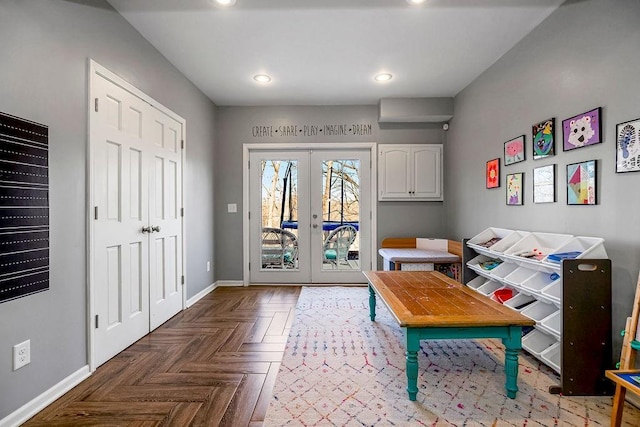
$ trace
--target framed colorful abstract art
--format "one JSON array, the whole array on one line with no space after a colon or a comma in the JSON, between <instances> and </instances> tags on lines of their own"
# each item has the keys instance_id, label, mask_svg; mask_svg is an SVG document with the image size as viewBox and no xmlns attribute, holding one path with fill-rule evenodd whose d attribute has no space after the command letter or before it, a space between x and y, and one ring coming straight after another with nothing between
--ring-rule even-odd
<instances>
[{"instance_id":1,"label":"framed colorful abstract art","mask_svg":"<svg viewBox=\"0 0 640 427\"><path fill-rule=\"evenodd\" d=\"M486 188L489 189L494 188L498 188L500 184L500 158L495 159L491 160L486 163Z\"/></svg>"},{"instance_id":2,"label":"framed colorful abstract art","mask_svg":"<svg viewBox=\"0 0 640 427\"><path fill-rule=\"evenodd\" d=\"M555 155L555 118L550 118L550 119L543 121L532 126L533 150L533 160Z\"/></svg>"},{"instance_id":3,"label":"framed colorful abstract art","mask_svg":"<svg viewBox=\"0 0 640 427\"><path fill-rule=\"evenodd\" d=\"M575 116L562 121L563 141L563 150L567 151L578 148L599 143L601 142L601 107L597 108Z\"/></svg>"},{"instance_id":4,"label":"framed colorful abstract art","mask_svg":"<svg viewBox=\"0 0 640 427\"><path fill-rule=\"evenodd\" d=\"M586 161L567 165L567 205L597 205L596 178L596 160Z\"/></svg>"},{"instance_id":5,"label":"framed colorful abstract art","mask_svg":"<svg viewBox=\"0 0 640 427\"><path fill-rule=\"evenodd\" d=\"M640 118L616 125L616 173L640 171Z\"/></svg>"},{"instance_id":6,"label":"framed colorful abstract art","mask_svg":"<svg viewBox=\"0 0 640 427\"><path fill-rule=\"evenodd\" d=\"M525 135L522 135L515 138L504 143L504 166L520 162L525 160Z\"/></svg>"},{"instance_id":7,"label":"framed colorful abstract art","mask_svg":"<svg viewBox=\"0 0 640 427\"><path fill-rule=\"evenodd\" d=\"M506 205L523 205L523 177L524 173L515 173L511 174L506 174Z\"/></svg>"},{"instance_id":8,"label":"framed colorful abstract art","mask_svg":"<svg viewBox=\"0 0 640 427\"><path fill-rule=\"evenodd\" d=\"M555 172L556 165L554 164L535 168L533 170L533 203L552 203L556 201L555 189L556 185Z\"/></svg>"}]
</instances>

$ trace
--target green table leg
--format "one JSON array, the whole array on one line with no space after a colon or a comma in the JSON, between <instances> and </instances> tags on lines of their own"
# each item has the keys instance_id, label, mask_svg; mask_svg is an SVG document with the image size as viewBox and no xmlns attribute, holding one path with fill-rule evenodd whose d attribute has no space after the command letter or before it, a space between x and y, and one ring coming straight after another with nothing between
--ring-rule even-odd
<instances>
[{"instance_id":1,"label":"green table leg","mask_svg":"<svg viewBox=\"0 0 640 427\"><path fill-rule=\"evenodd\" d=\"M370 317L371 321L375 321L375 317L376 315L375 311L376 303L376 299L375 292L372 286L370 284L368 285L369 291L369 299Z\"/></svg>"},{"instance_id":2,"label":"green table leg","mask_svg":"<svg viewBox=\"0 0 640 427\"><path fill-rule=\"evenodd\" d=\"M505 366L506 382L505 386L508 398L515 399L518 388L517 384L518 368L518 354L521 347L521 327L517 327L509 327L508 336L502 339L502 341L505 347Z\"/></svg>"},{"instance_id":3,"label":"green table leg","mask_svg":"<svg viewBox=\"0 0 640 427\"><path fill-rule=\"evenodd\" d=\"M406 342L406 371L408 383L407 390L410 401L415 401L418 391L417 384L418 370L417 353L420 347L420 334L418 330L410 328L405 328Z\"/></svg>"}]
</instances>

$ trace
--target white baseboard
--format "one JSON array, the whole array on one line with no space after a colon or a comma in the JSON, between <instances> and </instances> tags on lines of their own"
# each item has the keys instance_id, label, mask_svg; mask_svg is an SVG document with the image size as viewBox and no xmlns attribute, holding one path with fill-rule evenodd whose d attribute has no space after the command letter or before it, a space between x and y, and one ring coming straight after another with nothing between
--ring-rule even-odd
<instances>
[{"instance_id":1,"label":"white baseboard","mask_svg":"<svg viewBox=\"0 0 640 427\"><path fill-rule=\"evenodd\" d=\"M186 307L188 308L195 304L198 301L214 290L216 288L216 284L214 283L205 288L201 291L186 301Z\"/></svg>"},{"instance_id":2,"label":"white baseboard","mask_svg":"<svg viewBox=\"0 0 640 427\"><path fill-rule=\"evenodd\" d=\"M186 307L189 308L201 299L210 293L218 287L228 287L243 286L243 281L217 281L204 289L192 297L188 299L186 303Z\"/></svg>"},{"instance_id":3,"label":"white baseboard","mask_svg":"<svg viewBox=\"0 0 640 427\"><path fill-rule=\"evenodd\" d=\"M244 285L243 281L241 280L237 281L227 280L221 280L216 282L216 286L225 287L243 287Z\"/></svg>"},{"instance_id":4,"label":"white baseboard","mask_svg":"<svg viewBox=\"0 0 640 427\"><path fill-rule=\"evenodd\" d=\"M91 372L87 364L35 398L4 418L0 420L0 427L11 427L18 426L34 416L43 409L77 385L90 376Z\"/></svg>"}]
</instances>

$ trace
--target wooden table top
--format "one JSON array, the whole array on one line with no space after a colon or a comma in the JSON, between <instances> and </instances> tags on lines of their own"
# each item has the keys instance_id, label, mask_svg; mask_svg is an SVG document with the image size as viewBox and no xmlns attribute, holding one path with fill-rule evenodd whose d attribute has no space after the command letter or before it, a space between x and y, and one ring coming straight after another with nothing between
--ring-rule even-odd
<instances>
[{"instance_id":1,"label":"wooden table top","mask_svg":"<svg viewBox=\"0 0 640 427\"><path fill-rule=\"evenodd\" d=\"M369 271L364 273L371 285L402 327L470 327L493 326L533 326L535 321L501 304L490 299L438 272L430 271Z\"/></svg>"}]
</instances>

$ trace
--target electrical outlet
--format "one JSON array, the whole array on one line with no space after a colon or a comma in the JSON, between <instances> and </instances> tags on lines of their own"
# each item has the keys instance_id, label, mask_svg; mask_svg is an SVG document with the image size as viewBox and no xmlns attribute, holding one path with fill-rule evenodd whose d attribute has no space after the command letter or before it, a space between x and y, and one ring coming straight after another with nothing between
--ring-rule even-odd
<instances>
[{"instance_id":1,"label":"electrical outlet","mask_svg":"<svg viewBox=\"0 0 640 427\"><path fill-rule=\"evenodd\" d=\"M209 272L211 268L210 262L207 262L206 265L207 272Z\"/></svg>"},{"instance_id":2,"label":"electrical outlet","mask_svg":"<svg viewBox=\"0 0 640 427\"><path fill-rule=\"evenodd\" d=\"M13 346L13 356L14 354L13 363L13 369L14 371L30 363L30 340L27 340L19 344Z\"/></svg>"}]
</instances>

